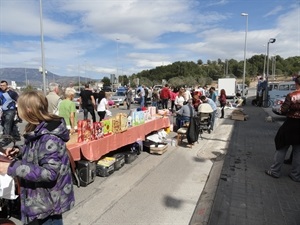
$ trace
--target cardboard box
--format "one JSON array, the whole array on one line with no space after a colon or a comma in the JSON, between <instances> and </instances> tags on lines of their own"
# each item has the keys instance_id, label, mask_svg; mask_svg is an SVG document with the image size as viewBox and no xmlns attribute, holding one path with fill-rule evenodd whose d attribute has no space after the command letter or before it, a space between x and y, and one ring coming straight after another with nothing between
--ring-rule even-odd
<instances>
[{"instance_id":1,"label":"cardboard box","mask_svg":"<svg viewBox=\"0 0 300 225\"><path fill-rule=\"evenodd\" d=\"M231 119L234 120L243 121L247 120L248 116L249 115L245 114L242 110L240 110L237 109L233 111L231 115Z\"/></svg>"},{"instance_id":2,"label":"cardboard box","mask_svg":"<svg viewBox=\"0 0 300 225\"><path fill-rule=\"evenodd\" d=\"M158 147L155 147L155 145L153 146L154 145L150 145L150 153L153 154L157 154L161 155L167 151L168 145L166 144L158 144Z\"/></svg>"},{"instance_id":3,"label":"cardboard box","mask_svg":"<svg viewBox=\"0 0 300 225\"><path fill-rule=\"evenodd\" d=\"M245 115L241 114L232 114L231 117L232 120L244 121L245 119Z\"/></svg>"}]
</instances>

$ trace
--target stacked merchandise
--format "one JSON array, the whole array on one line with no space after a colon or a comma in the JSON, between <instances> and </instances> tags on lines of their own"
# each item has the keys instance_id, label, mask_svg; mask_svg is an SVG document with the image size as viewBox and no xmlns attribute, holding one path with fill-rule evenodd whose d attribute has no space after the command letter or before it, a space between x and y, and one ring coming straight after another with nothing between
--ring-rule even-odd
<instances>
[{"instance_id":1,"label":"stacked merchandise","mask_svg":"<svg viewBox=\"0 0 300 225\"><path fill-rule=\"evenodd\" d=\"M89 119L87 120L82 120L78 121L78 137L77 141L78 143L88 141L94 140L93 129L93 123Z\"/></svg>"}]
</instances>

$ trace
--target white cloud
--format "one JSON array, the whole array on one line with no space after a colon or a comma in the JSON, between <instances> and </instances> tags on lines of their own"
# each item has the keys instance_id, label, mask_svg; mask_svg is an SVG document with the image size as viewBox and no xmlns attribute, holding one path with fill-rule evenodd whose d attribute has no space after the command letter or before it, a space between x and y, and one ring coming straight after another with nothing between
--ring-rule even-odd
<instances>
[{"instance_id":1,"label":"white cloud","mask_svg":"<svg viewBox=\"0 0 300 225\"><path fill-rule=\"evenodd\" d=\"M46 63L56 73L66 75L84 73L83 65L91 65L84 69L91 72L108 74L116 72L117 46L119 53L118 71L122 69L124 74L129 74L178 61L211 60L233 58L239 60L243 60L244 39L245 33L244 20L236 21L236 15L240 17L246 3L237 1L233 5L230 1L178 0L167 1L161 0L146 1L136 0L116 0L112 1L94 0L52 0L43 2L43 16ZM40 65L41 58L40 43L39 5L37 0L0 0L1 7L0 11L1 15L0 26L1 33L0 40L0 67L28 64ZM249 28L247 40L247 58L255 54L264 54L267 41L272 37L278 39L269 49L282 57L300 55L299 30L300 18L299 4L290 4L288 8L283 8L279 5L269 8L268 4L259 4L266 9L264 15L257 15L249 9L249 14L252 18L256 17L262 19L268 16L269 22L272 18L272 26L268 25L257 27L253 19L249 21Z\"/></svg>"}]
</instances>

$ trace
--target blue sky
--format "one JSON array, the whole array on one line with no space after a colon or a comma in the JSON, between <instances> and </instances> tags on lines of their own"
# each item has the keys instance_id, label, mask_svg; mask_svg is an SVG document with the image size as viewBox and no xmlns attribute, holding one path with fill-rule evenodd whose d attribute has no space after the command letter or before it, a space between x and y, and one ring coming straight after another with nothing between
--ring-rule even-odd
<instances>
[{"instance_id":1,"label":"blue sky","mask_svg":"<svg viewBox=\"0 0 300 225\"><path fill-rule=\"evenodd\" d=\"M266 46L270 38L276 38L276 42L270 45L270 55L279 55L284 58L295 56L300 56L300 0L294 0L50 0L43 0L43 20L45 63L46 70L50 71L59 75L72 76L79 76L100 79L111 74L128 75L158 66L167 65L177 61L195 61L202 59L204 63L208 60L229 59L243 60L244 54L245 33L247 17L241 15L242 11L248 15L247 50L247 59L253 55L266 53ZM0 68L15 67L37 68L41 67L40 21L39 0L0 0Z\"/></svg>"}]
</instances>

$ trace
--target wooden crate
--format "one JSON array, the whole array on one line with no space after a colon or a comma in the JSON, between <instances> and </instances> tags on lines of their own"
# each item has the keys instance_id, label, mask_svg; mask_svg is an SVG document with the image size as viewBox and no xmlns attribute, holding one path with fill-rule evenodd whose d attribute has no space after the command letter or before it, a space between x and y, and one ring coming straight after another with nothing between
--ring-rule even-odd
<instances>
[{"instance_id":1,"label":"wooden crate","mask_svg":"<svg viewBox=\"0 0 300 225\"><path fill-rule=\"evenodd\" d=\"M167 151L168 146L167 144L161 147L151 147L150 145L150 153L153 154L157 154L161 155Z\"/></svg>"}]
</instances>

